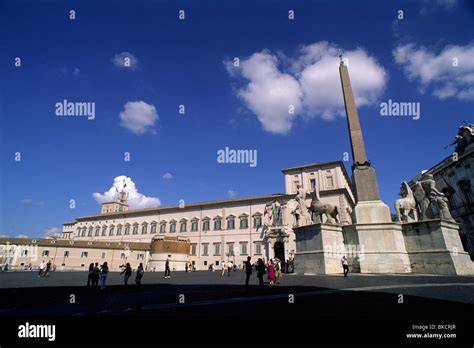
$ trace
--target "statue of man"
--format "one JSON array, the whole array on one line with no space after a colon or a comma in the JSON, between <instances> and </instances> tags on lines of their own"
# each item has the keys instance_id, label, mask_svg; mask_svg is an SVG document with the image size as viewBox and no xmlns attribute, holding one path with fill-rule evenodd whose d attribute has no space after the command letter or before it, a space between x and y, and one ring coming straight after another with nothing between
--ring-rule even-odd
<instances>
[{"instance_id":1,"label":"statue of man","mask_svg":"<svg viewBox=\"0 0 474 348\"><path fill-rule=\"evenodd\" d=\"M431 209L432 215L444 220L454 220L451 215L448 206L448 200L443 193L439 191L436 187L436 183L432 174L425 174L422 178L421 185L426 195L429 200L429 207L435 209ZM433 210L437 210L434 213Z\"/></svg>"},{"instance_id":2,"label":"statue of man","mask_svg":"<svg viewBox=\"0 0 474 348\"><path fill-rule=\"evenodd\" d=\"M308 209L306 205L306 192L304 189L300 188L299 187L296 199L299 205L298 209L299 211L299 219L302 221L299 221L299 225L302 226L308 225L312 222L311 217L309 214Z\"/></svg>"},{"instance_id":3,"label":"statue of man","mask_svg":"<svg viewBox=\"0 0 474 348\"><path fill-rule=\"evenodd\" d=\"M419 220L421 221L426 220L432 218L432 217L429 211L429 207L430 201L427 195L422 186L421 182L417 181L415 185L414 194L415 199L419 210Z\"/></svg>"}]
</instances>

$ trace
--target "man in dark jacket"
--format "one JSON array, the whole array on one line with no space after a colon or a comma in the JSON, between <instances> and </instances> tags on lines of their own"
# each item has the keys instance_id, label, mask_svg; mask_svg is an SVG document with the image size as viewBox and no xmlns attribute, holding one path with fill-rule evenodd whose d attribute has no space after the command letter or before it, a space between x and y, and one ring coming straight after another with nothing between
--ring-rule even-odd
<instances>
[{"instance_id":1,"label":"man in dark jacket","mask_svg":"<svg viewBox=\"0 0 474 348\"><path fill-rule=\"evenodd\" d=\"M252 266L250 261L251 259L250 255L249 257L248 255L247 260L245 263L246 280L246 284L245 284L247 288L249 287L249 283L250 277L252 274Z\"/></svg>"}]
</instances>

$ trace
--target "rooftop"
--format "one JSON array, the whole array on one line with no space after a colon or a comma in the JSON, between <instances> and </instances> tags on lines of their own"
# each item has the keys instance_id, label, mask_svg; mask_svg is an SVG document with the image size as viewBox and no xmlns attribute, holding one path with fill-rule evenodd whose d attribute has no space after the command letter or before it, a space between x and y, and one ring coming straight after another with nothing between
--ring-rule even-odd
<instances>
[{"instance_id":1,"label":"rooftop","mask_svg":"<svg viewBox=\"0 0 474 348\"><path fill-rule=\"evenodd\" d=\"M138 214L145 213L157 213L170 210L181 210L189 208L194 208L214 205L236 203L254 201L262 201L269 200L277 198L289 198L295 196L279 193L275 194L248 197L227 199L223 200L217 200L205 202L186 204L184 208L180 207L180 205L167 206L152 208L148 208L132 210L117 212L103 213L79 217L75 220L79 221L94 218L114 217Z\"/></svg>"},{"instance_id":2,"label":"rooftop","mask_svg":"<svg viewBox=\"0 0 474 348\"><path fill-rule=\"evenodd\" d=\"M309 164L283 169L282 170L283 173L294 170L301 169L316 167L321 167L331 165L335 166L339 166L344 167L343 162L341 161L330 161L326 162L320 162Z\"/></svg>"}]
</instances>

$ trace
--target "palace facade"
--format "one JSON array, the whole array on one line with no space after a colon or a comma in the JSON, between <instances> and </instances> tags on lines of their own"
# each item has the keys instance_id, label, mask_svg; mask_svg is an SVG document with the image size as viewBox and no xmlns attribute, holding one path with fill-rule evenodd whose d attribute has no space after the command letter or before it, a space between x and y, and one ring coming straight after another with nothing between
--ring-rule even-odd
<instances>
[{"instance_id":1,"label":"palace facade","mask_svg":"<svg viewBox=\"0 0 474 348\"><path fill-rule=\"evenodd\" d=\"M309 192L315 189L318 197L323 202L339 206L339 221L343 224L351 224L351 212L354 206L354 198L350 185L350 181L342 161L309 164L282 170L285 182L285 193L231 199L164 207L130 210L127 203L125 192L118 194L115 201L102 204L100 213L76 218L74 221L64 223L61 237L55 243L65 244L68 249L51 251L54 246L50 240L36 242L39 254L44 256L32 263L34 267L43 258L52 259L54 264L61 269L81 269L88 266L89 262L108 262L114 268L129 260L133 261L132 267L142 261L148 269L161 270L168 255L171 255L172 267L178 270L185 270L185 263L193 264L197 270L206 270L212 265L218 268L225 262L231 261L240 267L249 255L254 262L259 258L277 257L283 260L289 260L294 257L296 250L295 237L293 230L295 220L291 207L298 189L303 187L308 193L307 200L308 206L311 200ZM173 239L182 243L188 243L185 250L169 252L161 248L161 255L153 255L151 244L154 242ZM274 217L273 221L265 221L268 215L267 211L271 210ZM119 250L127 247L132 254L124 256L124 252ZM72 249L76 250L72 258ZM12 244L20 242L12 240ZM27 262L23 260L16 264Z\"/></svg>"}]
</instances>

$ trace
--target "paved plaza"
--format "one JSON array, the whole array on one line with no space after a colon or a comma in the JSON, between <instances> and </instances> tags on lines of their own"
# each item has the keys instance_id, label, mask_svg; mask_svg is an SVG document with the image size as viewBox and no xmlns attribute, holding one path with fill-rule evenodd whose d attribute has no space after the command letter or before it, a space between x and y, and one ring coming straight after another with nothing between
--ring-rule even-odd
<instances>
[{"instance_id":1,"label":"paved plaza","mask_svg":"<svg viewBox=\"0 0 474 348\"><path fill-rule=\"evenodd\" d=\"M294 295L294 303L312 301L322 301L328 303L339 298L358 299L364 298L363 303L369 304L365 311L371 311L371 301L378 306L383 303L397 304L398 294L406 296L405 303L437 301L457 307L472 308L474 304L474 277L423 275L374 275L352 274L346 278L341 275L330 276L312 275L284 274L282 283L278 285L265 284L263 289L258 288L256 275L252 275L250 289L244 289L245 275L242 271L235 271L229 276L222 276L220 272L173 272L171 279L164 279L162 273L149 272L145 274L142 286L136 286L132 277L127 288L122 285L122 276L118 273L109 273L106 290L86 288L87 272L54 272L48 277L38 277L36 272L0 272L1 315L16 314L28 315L43 314L59 315L116 314L139 312L157 313L172 309L179 310L198 306L215 307L238 304L240 308L247 306L257 306L264 302L288 302L289 296ZM73 293L75 297L75 304L70 304L69 297ZM350 300L353 307L355 301Z\"/></svg>"},{"instance_id":2,"label":"paved plaza","mask_svg":"<svg viewBox=\"0 0 474 348\"><path fill-rule=\"evenodd\" d=\"M89 338L80 334L92 327L101 327L106 322L110 335L106 338L123 341L117 329L125 325L132 332L139 330L153 338L155 330L162 332L184 328L187 334L178 339L183 342L206 341L202 333L211 330L215 338L226 339L230 328L264 326L267 322L277 323L282 332L291 333L297 328L301 330L315 330L320 340L346 342L411 342L407 334L417 331L412 327L423 325L454 325L455 330L431 330L432 333L456 333L456 339L444 339L438 343L471 342L470 329L474 307L474 277L419 275L373 275L351 274L347 279L340 275L331 276L284 274L282 283L278 285L265 284L263 289L258 288L256 275L252 275L250 289L245 289L245 272L237 271L222 277L220 272L174 272L170 279L164 279L162 273L146 272L141 286L134 285L134 277L126 288L119 273L109 273L106 290L86 286L87 272L53 272L50 277L40 279L35 272L0 272L0 321L8 334L7 342L16 342L17 327L26 321L42 323L52 321L57 325L59 342L89 343ZM340 328L344 322L344 335L338 336L333 333L335 327ZM281 340L289 343L293 335L282 335ZM132 344L134 335L123 338ZM174 342L175 336L164 337ZM225 324L226 330L220 328Z\"/></svg>"}]
</instances>

